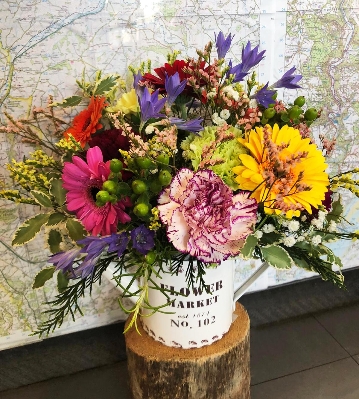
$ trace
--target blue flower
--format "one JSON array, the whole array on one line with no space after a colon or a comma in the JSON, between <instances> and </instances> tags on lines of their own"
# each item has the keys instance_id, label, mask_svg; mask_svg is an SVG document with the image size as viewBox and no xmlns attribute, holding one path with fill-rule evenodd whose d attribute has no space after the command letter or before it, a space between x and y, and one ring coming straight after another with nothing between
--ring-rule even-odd
<instances>
[{"instance_id":1,"label":"blue flower","mask_svg":"<svg viewBox=\"0 0 359 399\"><path fill-rule=\"evenodd\" d=\"M264 87L254 94L255 95L250 96L251 99L256 99L257 102L262 105L266 108L271 104L274 103L273 96L276 92L275 90L268 90L268 82Z\"/></svg>"},{"instance_id":2,"label":"blue flower","mask_svg":"<svg viewBox=\"0 0 359 399\"><path fill-rule=\"evenodd\" d=\"M165 87L167 94L167 102L169 106L170 106L183 91L186 86L187 82L187 79L184 79L181 83L178 71L173 75L169 77L166 73L165 82Z\"/></svg>"},{"instance_id":3,"label":"blue flower","mask_svg":"<svg viewBox=\"0 0 359 399\"><path fill-rule=\"evenodd\" d=\"M131 231L131 236L133 248L143 255L145 255L153 248L155 244L154 240L155 234L155 232L150 230L143 225L141 225Z\"/></svg>"},{"instance_id":4,"label":"blue flower","mask_svg":"<svg viewBox=\"0 0 359 399\"><path fill-rule=\"evenodd\" d=\"M158 99L159 90L158 89L151 94L146 86L145 86L141 97L139 97L139 101L141 112L141 123L144 124L148 120L152 118L158 118L165 117L165 115L158 112L163 108L163 107L167 99L166 98Z\"/></svg>"},{"instance_id":5,"label":"blue flower","mask_svg":"<svg viewBox=\"0 0 359 399\"><path fill-rule=\"evenodd\" d=\"M134 74L134 81L133 86L138 97L140 98L142 95L144 88L144 87L139 85L140 80L141 82L142 76L142 75L140 71L139 70L137 74Z\"/></svg>"},{"instance_id":6,"label":"blue flower","mask_svg":"<svg viewBox=\"0 0 359 399\"><path fill-rule=\"evenodd\" d=\"M53 255L49 257L48 263L52 263L56 268L56 270L60 270L64 273L69 272L73 278L75 276L73 268L73 263L76 258L80 255L81 251L80 249L76 248L75 248L65 252L60 252Z\"/></svg>"},{"instance_id":7,"label":"blue flower","mask_svg":"<svg viewBox=\"0 0 359 399\"><path fill-rule=\"evenodd\" d=\"M284 74L278 81L271 85L272 88L282 88L293 89L300 88L302 87L296 84L302 77L302 75L295 75L293 74L296 69L297 68L293 67L285 73Z\"/></svg>"},{"instance_id":8,"label":"blue flower","mask_svg":"<svg viewBox=\"0 0 359 399\"><path fill-rule=\"evenodd\" d=\"M113 234L110 236L104 238L104 239L109 245L108 252L117 252L117 257L121 257L124 252L125 251L130 240L130 239L127 233L124 232L120 234Z\"/></svg>"},{"instance_id":9,"label":"blue flower","mask_svg":"<svg viewBox=\"0 0 359 399\"><path fill-rule=\"evenodd\" d=\"M249 40L246 47L242 49L242 62L236 66L232 67L232 63L230 60L229 65L230 68L227 74L228 77L231 74L235 76L233 82L238 82L242 80L247 75L251 68L257 65L264 57L265 50L259 53L258 52L259 45L252 49L251 48L251 44Z\"/></svg>"},{"instance_id":10,"label":"blue flower","mask_svg":"<svg viewBox=\"0 0 359 399\"><path fill-rule=\"evenodd\" d=\"M224 59L231 45L232 40L234 36L233 34L233 37L230 33L225 39L223 32L220 32L217 37L215 32L216 45L217 49L218 59Z\"/></svg>"},{"instance_id":11,"label":"blue flower","mask_svg":"<svg viewBox=\"0 0 359 399\"><path fill-rule=\"evenodd\" d=\"M203 126L200 124L204 121L203 120L202 118L196 119L194 119L186 121L182 119L173 117L168 118L172 124L176 125L177 129L182 130L189 131L195 133L196 133L203 130Z\"/></svg>"}]
</instances>

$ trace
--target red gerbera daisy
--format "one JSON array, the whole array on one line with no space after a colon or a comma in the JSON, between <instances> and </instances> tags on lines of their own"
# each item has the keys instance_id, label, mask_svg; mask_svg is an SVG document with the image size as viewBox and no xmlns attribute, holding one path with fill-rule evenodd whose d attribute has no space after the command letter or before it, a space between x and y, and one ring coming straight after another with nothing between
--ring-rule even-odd
<instances>
[{"instance_id":1,"label":"red gerbera daisy","mask_svg":"<svg viewBox=\"0 0 359 399\"><path fill-rule=\"evenodd\" d=\"M64 135L66 139L70 134L80 143L83 148L90 139L92 134L98 130L102 128L102 124L98 123L102 115L102 111L106 104L105 105L106 97L91 97L90 102L88 108L84 110L74 117L71 127L65 131Z\"/></svg>"}]
</instances>

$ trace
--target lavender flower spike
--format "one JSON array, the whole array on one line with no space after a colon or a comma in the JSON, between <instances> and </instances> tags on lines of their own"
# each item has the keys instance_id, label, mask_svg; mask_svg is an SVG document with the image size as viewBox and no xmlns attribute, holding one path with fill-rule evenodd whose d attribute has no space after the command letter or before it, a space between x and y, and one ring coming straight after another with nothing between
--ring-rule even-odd
<instances>
[{"instance_id":1,"label":"lavender flower spike","mask_svg":"<svg viewBox=\"0 0 359 399\"><path fill-rule=\"evenodd\" d=\"M158 112L163 108L163 107L167 99L166 98L158 99L159 90L157 90L151 94L146 86L144 89L141 97L139 97L139 101L141 112L141 123L142 125L147 121L152 118L158 118L165 117L165 115Z\"/></svg>"},{"instance_id":2,"label":"lavender flower spike","mask_svg":"<svg viewBox=\"0 0 359 399\"><path fill-rule=\"evenodd\" d=\"M140 69L137 74L134 74L134 79L133 86L138 97L141 98L142 96L143 90L144 90L143 86L140 86L139 83L140 82L142 78L142 73L141 75Z\"/></svg>"},{"instance_id":3,"label":"lavender flower spike","mask_svg":"<svg viewBox=\"0 0 359 399\"><path fill-rule=\"evenodd\" d=\"M225 39L223 32L221 31L218 35L217 37L215 32L216 45L217 49L218 59L224 59L231 45L232 40L234 36L233 34L233 37L230 33Z\"/></svg>"},{"instance_id":4,"label":"lavender flower spike","mask_svg":"<svg viewBox=\"0 0 359 399\"><path fill-rule=\"evenodd\" d=\"M296 84L302 77L302 75L294 75L294 72L297 68L293 67L285 73L284 74L279 80L272 85L271 84L271 88L282 88L293 89L300 88L302 87Z\"/></svg>"},{"instance_id":5,"label":"lavender flower spike","mask_svg":"<svg viewBox=\"0 0 359 399\"><path fill-rule=\"evenodd\" d=\"M251 44L249 40L246 47L242 49L242 63L239 64L233 67L230 62L230 67L229 74L235 75L233 82L238 82L242 80L254 66L256 66L264 57L265 49L259 53L258 52L259 45L252 49L251 48Z\"/></svg>"},{"instance_id":6,"label":"lavender flower spike","mask_svg":"<svg viewBox=\"0 0 359 399\"><path fill-rule=\"evenodd\" d=\"M203 126L200 124L204 121L203 120L202 118L196 119L194 119L186 121L182 119L173 117L169 118L170 123L176 125L177 129L182 130L189 131L194 133L198 133L198 132L203 130Z\"/></svg>"},{"instance_id":7,"label":"lavender flower spike","mask_svg":"<svg viewBox=\"0 0 359 399\"><path fill-rule=\"evenodd\" d=\"M273 96L276 92L275 90L268 90L268 82L266 85L253 95L249 97L252 99L256 99L257 102L262 105L267 109L270 104L274 103Z\"/></svg>"},{"instance_id":8,"label":"lavender flower spike","mask_svg":"<svg viewBox=\"0 0 359 399\"><path fill-rule=\"evenodd\" d=\"M169 77L166 73L165 82L165 87L167 94L167 102L170 107L172 104L178 96L182 93L185 88L187 83L187 79L184 79L181 83L178 71L173 75Z\"/></svg>"}]
</instances>

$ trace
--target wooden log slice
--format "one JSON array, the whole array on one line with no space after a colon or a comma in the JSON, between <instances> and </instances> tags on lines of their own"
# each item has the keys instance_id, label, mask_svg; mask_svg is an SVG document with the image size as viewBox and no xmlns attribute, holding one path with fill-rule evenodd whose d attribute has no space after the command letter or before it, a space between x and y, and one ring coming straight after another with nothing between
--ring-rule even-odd
<instances>
[{"instance_id":1,"label":"wooden log slice","mask_svg":"<svg viewBox=\"0 0 359 399\"><path fill-rule=\"evenodd\" d=\"M166 346L156 341L147 334L139 323L140 336L133 327L125 336L127 351L130 388L134 399L250 399L250 369L249 318L243 306L237 303L235 313L237 317L227 334L223 338L208 346L194 349L183 349Z\"/></svg>"}]
</instances>

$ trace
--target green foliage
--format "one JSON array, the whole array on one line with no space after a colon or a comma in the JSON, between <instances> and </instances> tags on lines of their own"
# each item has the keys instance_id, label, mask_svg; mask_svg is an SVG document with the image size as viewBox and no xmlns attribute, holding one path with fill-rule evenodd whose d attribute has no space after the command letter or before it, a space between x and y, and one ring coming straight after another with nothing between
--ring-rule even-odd
<instances>
[{"instance_id":1,"label":"green foliage","mask_svg":"<svg viewBox=\"0 0 359 399\"><path fill-rule=\"evenodd\" d=\"M57 275L57 288L59 293L60 293L64 292L67 287L68 287L69 281L61 270L60 269Z\"/></svg>"},{"instance_id":2,"label":"green foliage","mask_svg":"<svg viewBox=\"0 0 359 399\"><path fill-rule=\"evenodd\" d=\"M97 82L94 91L94 95L104 95L110 92L115 87L120 76L118 75L110 75L102 79Z\"/></svg>"},{"instance_id":3,"label":"green foliage","mask_svg":"<svg viewBox=\"0 0 359 399\"><path fill-rule=\"evenodd\" d=\"M75 219L71 218L68 218L66 222L66 228L70 237L73 241L77 241L83 239L87 234L87 233L83 226L80 222Z\"/></svg>"},{"instance_id":4,"label":"green foliage","mask_svg":"<svg viewBox=\"0 0 359 399\"><path fill-rule=\"evenodd\" d=\"M62 187L63 181L60 179L51 179L51 183L50 192L54 197L58 205L61 206L65 203L66 197L66 190Z\"/></svg>"},{"instance_id":5,"label":"green foliage","mask_svg":"<svg viewBox=\"0 0 359 399\"><path fill-rule=\"evenodd\" d=\"M243 257L247 259L252 257L255 247L258 243L258 240L254 235L250 234L252 235L248 235L242 248L241 253Z\"/></svg>"},{"instance_id":6,"label":"green foliage","mask_svg":"<svg viewBox=\"0 0 359 399\"><path fill-rule=\"evenodd\" d=\"M25 244L33 239L36 235L47 222L50 214L40 214L27 220L16 230L12 243L13 246L17 246Z\"/></svg>"},{"instance_id":7,"label":"green foliage","mask_svg":"<svg viewBox=\"0 0 359 399\"><path fill-rule=\"evenodd\" d=\"M332 221L338 222L342 219L343 209L340 198L336 201L333 201L332 205L332 209L328 214L326 218L329 221L334 220Z\"/></svg>"},{"instance_id":8,"label":"green foliage","mask_svg":"<svg viewBox=\"0 0 359 399\"><path fill-rule=\"evenodd\" d=\"M54 102L49 105L52 107L59 107L63 108L76 106L80 104L83 98L80 96L76 96L76 95L64 99L63 101L59 102Z\"/></svg>"},{"instance_id":9,"label":"green foliage","mask_svg":"<svg viewBox=\"0 0 359 399\"><path fill-rule=\"evenodd\" d=\"M66 220L66 216L63 214L59 212L55 212L50 214L47 224L47 226L56 226L62 222Z\"/></svg>"},{"instance_id":10,"label":"green foliage","mask_svg":"<svg viewBox=\"0 0 359 399\"><path fill-rule=\"evenodd\" d=\"M261 247L261 250L263 258L267 263L274 267L282 269L289 269L291 266L293 262L287 251L285 250L281 247L277 245L270 245L265 247Z\"/></svg>"},{"instance_id":11,"label":"green foliage","mask_svg":"<svg viewBox=\"0 0 359 399\"><path fill-rule=\"evenodd\" d=\"M51 252L54 253L60 252L60 245L62 241L62 237L60 233L56 230L50 230L49 234L48 235L48 244Z\"/></svg>"},{"instance_id":12,"label":"green foliage","mask_svg":"<svg viewBox=\"0 0 359 399\"><path fill-rule=\"evenodd\" d=\"M43 287L46 282L52 278L55 270L55 268L53 265L52 267L48 267L40 271L35 277L34 282L32 287L33 289Z\"/></svg>"},{"instance_id":13,"label":"green foliage","mask_svg":"<svg viewBox=\"0 0 359 399\"><path fill-rule=\"evenodd\" d=\"M34 197L36 202L41 206L46 207L52 207L53 205L50 197L46 194L40 191L33 190L30 192L33 197Z\"/></svg>"}]
</instances>

